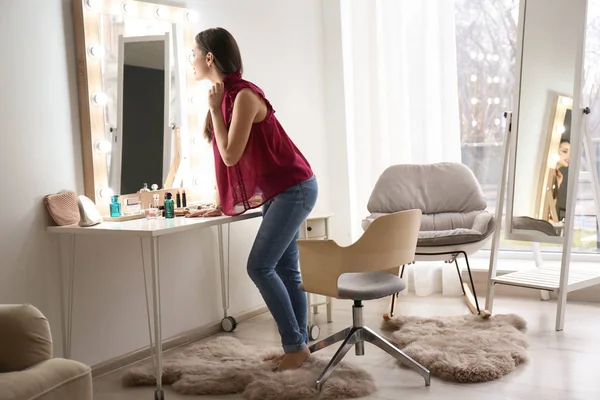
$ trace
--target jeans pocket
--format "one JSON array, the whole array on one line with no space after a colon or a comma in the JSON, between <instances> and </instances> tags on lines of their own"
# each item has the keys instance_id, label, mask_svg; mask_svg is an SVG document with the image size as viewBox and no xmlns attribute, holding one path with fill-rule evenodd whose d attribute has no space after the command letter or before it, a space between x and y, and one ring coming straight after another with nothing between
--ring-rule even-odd
<instances>
[{"instance_id":1,"label":"jeans pocket","mask_svg":"<svg viewBox=\"0 0 600 400\"><path fill-rule=\"evenodd\" d=\"M316 179L314 176L305 181L300 183L302 189L303 201L303 208L308 212L312 211L316 202L317 195L318 189Z\"/></svg>"}]
</instances>

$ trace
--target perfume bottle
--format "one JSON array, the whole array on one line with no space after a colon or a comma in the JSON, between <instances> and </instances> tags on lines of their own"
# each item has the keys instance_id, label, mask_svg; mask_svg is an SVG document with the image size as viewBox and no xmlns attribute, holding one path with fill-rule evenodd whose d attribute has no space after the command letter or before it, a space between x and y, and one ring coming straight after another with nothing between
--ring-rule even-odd
<instances>
[{"instance_id":1,"label":"perfume bottle","mask_svg":"<svg viewBox=\"0 0 600 400\"><path fill-rule=\"evenodd\" d=\"M172 198L172 194L168 191L165 195L164 206L165 218L174 218L175 216L175 206L174 201Z\"/></svg>"},{"instance_id":2,"label":"perfume bottle","mask_svg":"<svg viewBox=\"0 0 600 400\"><path fill-rule=\"evenodd\" d=\"M148 210L147 208L145 211L145 215L146 219L150 220L154 220L157 219L159 211L157 207L156 208L153 204L149 204Z\"/></svg>"},{"instance_id":3,"label":"perfume bottle","mask_svg":"<svg viewBox=\"0 0 600 400\"><path fill-rule=\"evenodd\" d=\"M110 216L114 218L122 216L121 215L121 206L119 200L119 196L117 195L113 195L111 199L110 208Z\"/></svg>"}]
</instances>

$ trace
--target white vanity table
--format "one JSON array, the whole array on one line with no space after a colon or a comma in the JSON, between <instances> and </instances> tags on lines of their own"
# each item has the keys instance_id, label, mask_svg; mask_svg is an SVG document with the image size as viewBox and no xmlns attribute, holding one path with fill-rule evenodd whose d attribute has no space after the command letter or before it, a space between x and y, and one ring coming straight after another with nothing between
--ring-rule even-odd
<instances>
[{"instance_id":1,"label":"white vanity table","mask_svg":"<svg viewBox=\"0 0 600 400\"><path fill-rule=\"evenodd\" d=\"M228 262L226 269L223 241L223 226L227 225L229 234L230 223L261 217L263 213L259 210L253 210L241 215L233 217L226 216L205 218L190 218L178 217L171 219L158 219L154 220L140 219L122 222L105 222L91 227L67 226L53 226L46 228L49 234L67 235L71 238L68 261L61 250L61 272L66 271L66 276L61 276L61 283L67 282L68 288L61 290L63 297L63 341L65 358L71 358L73 299L76 236L81 235L97 235L139 238L142 261L150 342L153 353L157 379L157 392L162 392L162 335L160 285L160 238L164 236L199 229L217 227L218 235L222 298L224 314L222 326L225 331L233 331L237 324L234 318L226 314L229 307L229 237L228 241L227 258ZM144 259L144 238L149 239L151 257L153 313L151 312L148 295L146 273L146 263ZM154 344L152 340L152 324L154 331Z\"/></svg>"}]
</instances>

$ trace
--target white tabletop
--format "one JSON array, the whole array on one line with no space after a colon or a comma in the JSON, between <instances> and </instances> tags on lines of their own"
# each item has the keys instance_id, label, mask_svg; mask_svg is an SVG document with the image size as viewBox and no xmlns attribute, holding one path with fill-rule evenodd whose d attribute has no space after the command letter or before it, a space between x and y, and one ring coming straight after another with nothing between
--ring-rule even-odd
<instances>
[{"instance_id":1,"label":"white tabletop","mask_svg":"<svg viewBox=\"0 0 600 400\"><path fill-rule=\"evenodd\" d=\"M332 213L317 213L313 214L311 214L307 217L307 221L308 220L325 219L333 217L334 214Z\"/></svg>"},{"instance_id":2,"label":"white tabletop","mask_svg":"<svg viewBox=\"0 0 600 400\"><path fill-rule=\"evenodd\" d=\"M227 216L200 218L192 218L178 217L171 219L164 219L148 220L144 218L141 219L119 222L106 221L90 227L81 227L77 225L59 226L53 226L47 227L47 232L54 234L108 234L141 237L154 237L177 233L193 229L197 229L226 224L234 222L256 218L262 216L262 210L251 210L241 215L232 217Z\"/></svg>"}]
</instances>

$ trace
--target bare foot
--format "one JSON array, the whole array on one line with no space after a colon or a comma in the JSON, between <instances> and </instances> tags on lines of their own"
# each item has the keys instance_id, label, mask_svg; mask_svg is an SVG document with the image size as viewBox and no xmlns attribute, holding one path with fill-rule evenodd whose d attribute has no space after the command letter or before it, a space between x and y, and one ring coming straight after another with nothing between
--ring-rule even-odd
<instances>
[{"instance_id":1,"label":"bare foot","mask_svg":"<svg viewBox=\"0 0 600 400\"><path fill-rule=\"evenodd\" d=\"M278 367L277 366L277 371L294 370L300 368L302 365L308 358L310 354L310 350L306 347L301 350L297 352L293 353L288 353L284 355Z\"/></svg>"},{"instance_id":2,"label":"bare foot","mask_svg":"<svg viewBox=\"0 0 600 400\"><path fill-rule=\"evenodd\" d=\"M283 358L285 354L271 354L271 355L263 357L262 360L265 361L273 361L280 362Z\"/></svg>"}]
</instances>

